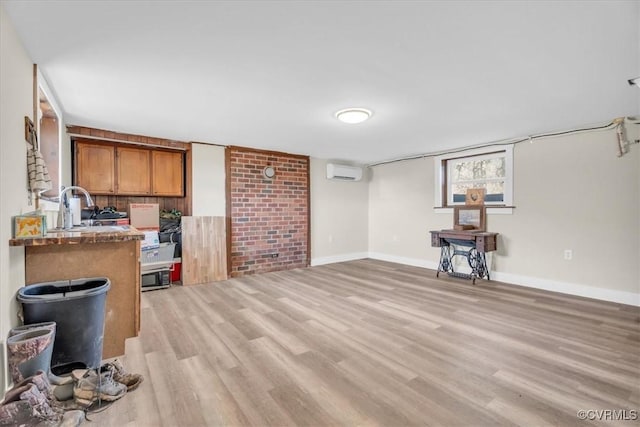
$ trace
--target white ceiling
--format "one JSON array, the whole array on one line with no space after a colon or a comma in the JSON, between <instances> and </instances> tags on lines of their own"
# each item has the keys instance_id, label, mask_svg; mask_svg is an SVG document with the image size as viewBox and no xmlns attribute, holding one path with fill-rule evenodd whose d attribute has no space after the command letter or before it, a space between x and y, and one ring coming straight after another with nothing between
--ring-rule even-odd
<instances>
[{"instance_id":1,"label":"white ceiling","mask_svg":"<svg viewBox=\"0 0 640 427\"><path fill-rule=\"evenodd\" d=\"M2 2L34 62L38 64L64 111L66 123L158 137L261 148L364 163L593 124L640 113L640 88L628 86L627 80L640 75L640 10L638 1L509 2L505 1L329 1L7 1ZM350 106L373 109L373 118L359 126L340 123L333 116L333 112Z\"/></svg>"}]
</instances>

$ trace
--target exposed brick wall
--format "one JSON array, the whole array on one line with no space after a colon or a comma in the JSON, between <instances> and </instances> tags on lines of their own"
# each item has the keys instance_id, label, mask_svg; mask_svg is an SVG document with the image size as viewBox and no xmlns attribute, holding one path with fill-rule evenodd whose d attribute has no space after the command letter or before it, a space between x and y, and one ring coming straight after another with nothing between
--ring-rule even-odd
<instances>
[{"instance_id":1,"label":"exposed brick wall","mask_svg":"<svg viewBox=\"0 0 640 427\"><path fill-rule=\"evenodd\" d=\"M295 156L282 153L263 152L231 147L227 155L230 198L231 236L231 264L230 275L234 277L261 272L281 270L308 266L309 182L309 159L305 156ZM263 171L266 166L272 166L276 172L274 179L266 179L263 175Z\"/></svg>"}]
</instances>

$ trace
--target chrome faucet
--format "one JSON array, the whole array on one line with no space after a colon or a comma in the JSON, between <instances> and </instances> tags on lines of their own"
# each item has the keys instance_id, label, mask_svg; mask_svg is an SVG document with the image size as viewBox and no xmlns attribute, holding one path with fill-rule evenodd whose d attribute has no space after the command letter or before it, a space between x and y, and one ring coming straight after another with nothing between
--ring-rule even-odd
<instances>
[{"instance_id":1,"label":"chrome faucet","mask_svg":"<svg viewBox=\"0 0 640 427\"><path fill-rule=\"evenodd\" d=\"M73 220L72 220L70 208L65 196L68 191L76 190L81 192L85 195L87 207L93 207L94 203L88 191L81 187L77 186L69 186L61 190L59 197L59 212L57 222L57 227L60 229L69 229L73 227Z\"/></svg>"}]
</instances>

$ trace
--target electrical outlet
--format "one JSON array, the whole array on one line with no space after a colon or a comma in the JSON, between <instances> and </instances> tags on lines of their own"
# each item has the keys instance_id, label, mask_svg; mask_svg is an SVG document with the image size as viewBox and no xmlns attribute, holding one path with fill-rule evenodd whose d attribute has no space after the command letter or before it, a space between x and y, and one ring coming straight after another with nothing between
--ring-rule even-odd
<instances>
[{"instance_id":1,"label":"electrical outlet","mask_svg":"<svg viewBox=\"0 0 640 427\"><path fill-rule=\"evenodd\" d=\"M573 254L571 249L565 249L564 252L564 259L567 260L572 260Z\"/></svg>"}]
</instances>

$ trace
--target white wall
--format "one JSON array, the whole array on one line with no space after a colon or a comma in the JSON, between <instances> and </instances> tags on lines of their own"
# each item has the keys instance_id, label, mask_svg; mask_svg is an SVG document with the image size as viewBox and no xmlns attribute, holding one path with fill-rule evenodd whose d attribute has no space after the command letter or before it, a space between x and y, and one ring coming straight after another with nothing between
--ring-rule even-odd
<instances>
[{"instance_id":1,"label":"white wall","mask_svg":"<svg viewBox=\"0 0 640 427\"><path fill-rule=\"evenodd\" d=\"M311 265L317 265L367 257L368 245L368 184L366 174L362 181L357 182L333 180L326 179L326 160L311 157L310 162L311 249Z\"/></svg>"},{"instance_id":2,"label":"white wall","mask_svg":"<svg viewBox=\"0 0 640 427\"><path fill-rule=\"evenodd\" d=\"M192 143L192 190L193 194L192 199L192 216L226 216L225 175L225 147L214 145L196 143Z\"/></svg>"},{"instance_id":3,"label":"white wall","mask_svg":"<svg viewBox=\"0 0 640 427\"><path fill-rule=\"evenodd\" d=\"M494 278L502 281L632 304L640 305L640 272L637 266L640 258L640 146L634 145L626 156L618 158L614 131L599 131L538 140L534 143L520 143L514 149L514 209L512 215L490 214L487 220L488 231L500 232L499 249L493 257ZM430 247L428 230L452 228L451 213L436 213L433 208L434 192L434 162L431 157L374 167L370 186L369 209L369 249L372 257L436 268L440 251ZM563 260L564 249L573 249L573 260ZM630 139L637 138L637 126L630 125Z\"/></svg>"},{"instance_id":4,"label":"white wall","mask_svg":"<svg viewBox=\"0 0 640 427\"><path fill-rule=\"evenodd\" d=\"M422 266L436 269L440 250L430 247L429 230L436 230L451 227L451 217L434 213L433 206L435 184L434 179L433 158L424 158L415 160L398 162L377 166L372 168L369 198L369 250L372 258L385 259L390 261Z\"/></svg>"},{"instance_id":5,"label":"white wall","mask_svg":"<svg viewBox=\"0 0 640 427\"><path fill-rule=\"evenodd\" d=\"M15 293L24 283L24 247L9 247L8 242L12 236L12 216L31 210L34 206L28 206L26 159L26 145L24 135L24 116L33 117L32 63L21 43L2 5L0 5L0 342L2 346L0 369L0 391L7 388L5 347L4 341L9 329L17 324Z\"/></svg>"}]
</instances>

